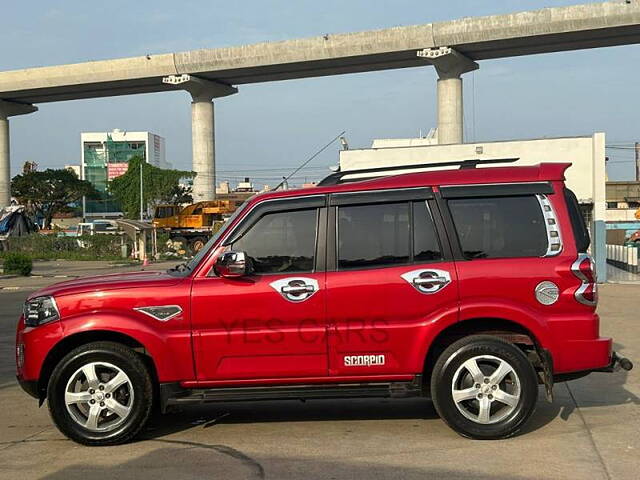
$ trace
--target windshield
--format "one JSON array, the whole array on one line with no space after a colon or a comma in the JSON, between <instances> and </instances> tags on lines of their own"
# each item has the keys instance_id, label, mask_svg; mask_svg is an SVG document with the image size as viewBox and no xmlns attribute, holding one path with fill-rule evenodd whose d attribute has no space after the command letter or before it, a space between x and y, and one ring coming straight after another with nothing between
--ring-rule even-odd
<instances>
[{"instance_id":1,"label":"windshield","mask_svg":"<svg viewBox=\"0 0 640 480\"><path fill-rule=\"evenodd\" d=\"M233 223L246 208L248 204L248 200L235 210L235 211L224 223L218 231L214 233L208 241L198 252L198 253L185 263L179 265L173 268L168 270L168 273L175 275L186 276L193 270L210 251L212 247L224 233L228 230L229 226Z\"/></svg>"}]
</instances>

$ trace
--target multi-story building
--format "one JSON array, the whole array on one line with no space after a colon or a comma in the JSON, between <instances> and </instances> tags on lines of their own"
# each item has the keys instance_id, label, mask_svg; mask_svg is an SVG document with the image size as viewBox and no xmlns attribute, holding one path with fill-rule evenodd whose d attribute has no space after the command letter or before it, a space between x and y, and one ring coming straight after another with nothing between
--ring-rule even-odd
<instances>
[{"instance_id":1,"label":"multi-story building","mask_svg":"<svg viewBox=\"0 0 640 480\"><path fill-rule=\"evenodd\" d=\"M640 211L640 181L609 181L606 183L607 221L612 222L636 222L640 219L636 217L636 213Z\"/></svg>"},{"instance_id":2,"label":"multi-story building","mask_svg":"<svg viewBox=\"0 0 640 480\"><path fill-rule=\"evenodd\" d=\"M172 168L166 160L165 145L164 137L148 132L129 132L116 129L111 132L87 132L81 133L81 177L91 182L100 193L102 198L98 200L86 200L84 210L86 216L116 216L120 215L120 209L110 196L108 192L108 183L127 171L129 160L136 156L142 157L146 162L159 168Z\"/></svg>"}]
</instances>

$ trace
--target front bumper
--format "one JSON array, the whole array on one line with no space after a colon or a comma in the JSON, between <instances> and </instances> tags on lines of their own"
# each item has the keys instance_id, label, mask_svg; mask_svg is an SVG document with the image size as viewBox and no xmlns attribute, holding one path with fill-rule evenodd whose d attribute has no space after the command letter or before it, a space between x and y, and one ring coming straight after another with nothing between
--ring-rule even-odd
<instances>
[{"instance_id":1,"label":"front bumper","mask_svg":"<svg viewBox=\"0 0 640 480\"><path fill-rule=\"evenodd\" d=\"M36 327L26 327L22 315L19 320L16 335L16 359L17 375L20 381L29 382L36 381L40 378L41 372L47 356L58 342L64 338L61 321L52 322Z\"/></svg>"},{"instance_id":2,"label":"front bumper","mask_svg":"<svg viewBox=\"0 0 640 480\"><path fill-rule=\"evenodd\" d=\"M38 382L35 380L25 380L20 378L20 376L16 376L17 380L21 388L28 394L34 398L39 399L38 388Z\"/></svg>"}]
</instances>

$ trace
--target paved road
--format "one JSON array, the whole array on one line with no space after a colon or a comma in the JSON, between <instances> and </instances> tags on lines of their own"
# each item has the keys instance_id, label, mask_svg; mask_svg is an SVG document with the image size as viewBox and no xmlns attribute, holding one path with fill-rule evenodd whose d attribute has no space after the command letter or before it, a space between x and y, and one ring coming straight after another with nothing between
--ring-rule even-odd
<instances>
[{"instance_id":1,"label":"paved road","mask_svg":"<svg viewBox=\"0 0 640 480\"><path fill-rule=\"evenodd\" d=\"M437 418L429 401L419 399L395 400L294 401L222 404L193 407L155 420L139 442L123 446L103 448L85 448L68 441L55 430L44 407L39 410L35 402L20 391L14 380L13 337L14 325L27 291L0 291L0 479L142 479L358 479L490 478L494 480L554 478L571 479L636 479L640 465L640 368L629 373L599 374L555 387L556 400L551 405L542 399L526 433L510 440L486 442L465 440L453 433ZM640 360L640 285L605 285L601 292L602 333L616 337L617 348L633 359Z\"/></svg>"},{"instance_id":2,"label":"paved road","mask_svg":"<svg viewBox=\"0 0 640 480\"><path fill-rule=\"evenodd\" d=\"M126 272L131 271L139 271L142 267L138 264L132 264L104 261L83 261L55 260L51 261L34 261L32 274L29 278L15 275L0 275L0 291L31 291L50 284L84 276ZM174 260L150 264L146 269L165 270L183 261L181 260Z\"/></svg>"}]
</instances>

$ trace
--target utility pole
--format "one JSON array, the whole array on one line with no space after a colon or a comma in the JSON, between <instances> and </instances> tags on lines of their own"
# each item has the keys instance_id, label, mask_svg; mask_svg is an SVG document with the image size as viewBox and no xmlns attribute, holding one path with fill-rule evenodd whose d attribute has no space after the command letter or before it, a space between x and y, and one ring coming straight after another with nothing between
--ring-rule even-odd
<instances>
[{"instance_id":1,"label":"utility pole","mask_svg":"<svg viewBox=\"0 0 640 480\"><path fill-rule=\"evenodd\" d=\"M636 178L635 176L636 181L640 182L640 143L636 141L635 146L635 162Z\"/></svg>"},{"instance_id":2,"label":"utility pole","mask_svg":"<svg viewBox=\"0 0 640 480\"><path fill-rule=\"evenodd\" d=\"M140 182L140 221L143 221L143 165L141 161L140 166L139 172Z\"/></svg>"}]
</instances>

